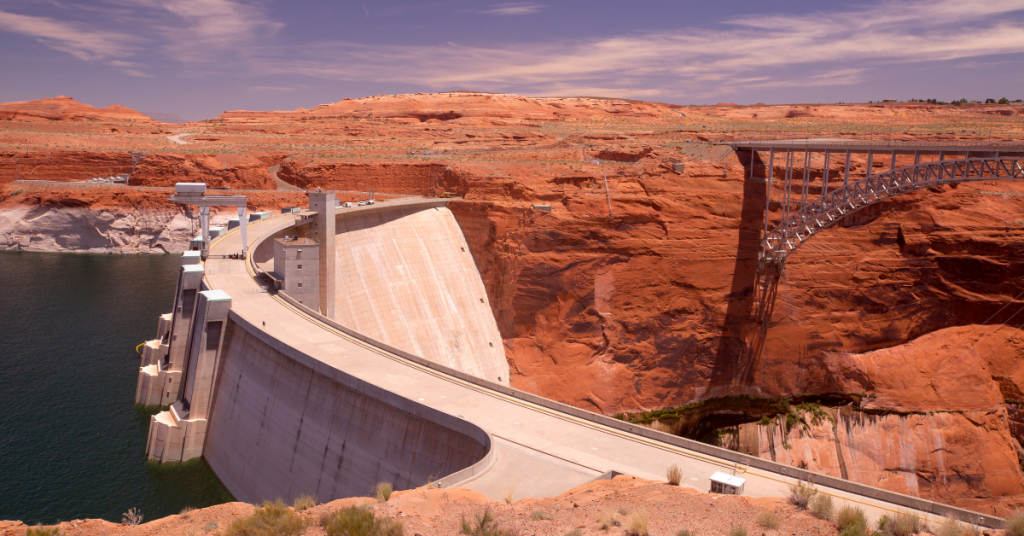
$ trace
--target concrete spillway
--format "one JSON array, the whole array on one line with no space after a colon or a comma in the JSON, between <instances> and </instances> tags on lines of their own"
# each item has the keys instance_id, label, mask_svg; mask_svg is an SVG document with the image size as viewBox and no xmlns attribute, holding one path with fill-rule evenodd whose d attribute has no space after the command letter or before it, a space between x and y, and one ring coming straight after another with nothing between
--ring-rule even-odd
<instances>
[{"instance_id":1,"label":"concrete spillway","mask_svg":"<svg viewBox=\"0 0 1024 536\"><path fill-rule=\"evenodd\" d=\"M462 259L464 240L442 199L340 211L337 218L334 320L282 292L268 292L269 242L276 237L303 233L309 216L284 216L250 228L249 262L222 256L242 245L237 233L215 242L203 267L203 283L191 322L192 336L174 338L166 320L161 323L161 340L169 341L168 355L182 356L183 395L170 410L152 418L148 456L167 462L203 455L234 496L250 502L315 492L322 501L367 493L376 481L391 480L399 489L418 486L439 475L441 486L458 485L499 498L512 485L518 498L552 496L612 471L660 481L671 464L681 467L685 484L707 492L709 476L718 471L737 471L745 478L747 495L781 497L797 479L815 481L820 491L864 505L872 518L903 508L932 521L948 514L989 526L999 525L998 519L752 457L632 425L509 388L504 374L498 383L488 331L495 321L483 313L486 300L478 274L466 274L473 262ZM158 373L164 373L161 343L151 348ZM193 341L179 352L173 346L181 340Z\"/></svg>"},{"instance_id":2,"label":"concrete spillway","mask_svg":"<svg viewBox=\"0 0 1024 536\"><path fill-rule=\"evenodd\" d=\"M434 362L489 380L508 385L509 369L502 346L502 339L493 315L482 280L461 230L451 211L445 206L424 208L414 205L397 206L338 215L336 226L336 276L335 321L358 332Z\"/></svg>"}]
</instances>

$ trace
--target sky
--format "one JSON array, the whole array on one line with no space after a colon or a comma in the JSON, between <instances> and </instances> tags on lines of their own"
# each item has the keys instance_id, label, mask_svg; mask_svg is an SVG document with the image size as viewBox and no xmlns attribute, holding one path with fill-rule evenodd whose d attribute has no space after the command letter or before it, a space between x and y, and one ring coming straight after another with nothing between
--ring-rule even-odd
<instances>
[{"instance_id":1,"label":"sky","mask_svg":"<svg viewBox=\"0 0 1024 536\"><path fill-rule=\"evenodd\" d=\"M210 119L227 110L289 110L369 95L464 90L514 93L531 96L590 96L621 97L679 104L862 102L885 99L1024 98L1024 0L888 0L884 1L738 0L577 0L509 2L468 1L194 0L0 0L0 102L67 95L94 106L123 105L148 114L169 114L189 120Z\"/></svg>"}]
</instances>

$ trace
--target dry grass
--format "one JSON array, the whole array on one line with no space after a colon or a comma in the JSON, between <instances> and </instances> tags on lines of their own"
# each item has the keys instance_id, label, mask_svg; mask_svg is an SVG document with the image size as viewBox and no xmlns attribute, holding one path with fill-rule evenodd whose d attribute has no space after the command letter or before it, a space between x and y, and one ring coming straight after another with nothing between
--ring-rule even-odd
<instances>
[{"instance_id":1,"label":"dry grass","mask_svg":"<svg viewBox=\"0 0 1024 536\"><path fill-rule=\"evenodd\" d=\"M552 520L553 516L547 512L541 511L534 511L531 515L531 519L535 521L548 520Z\"/></svg>"},{"instance_id":2,"label":"dry grass","mask_svg":"<svg viewBox=\"0 0 1024 536\"><path fill-rule=\"evenodd\" d=\"M504 489L503 494L503 498L506 504L512 504L515 499L515 485L510 485Z\"/></svg>"},{"instance_id":3,"label":"dry grass","mask_svg":"<svg viewBox=\"0 0 1024 536\"><path fill-rule=\"evenodd\" d=\"M482 514L476 516L475 523L470 523L464 518L462 519L460 533L466 536L509 536L507 532L501 529L496 523L489 510L485 510Z\"/></svg>"},{"instance_id":4,"label":"dry grass","mask_svg":"<svg viewBox=\"0 0 1024 536\"><path fill-rule=\"evenodd\" d=\"M183 515L184 516L189 514L195 510L195 508L191 506L185 506L179 513L179 515Z\"/></svg>"},{"instance_id":5,"label":"dry grass","mask_svg":"<svg viewBox=\"0 0 1024 536\"><path fill-rule=\"evenodd\" d=\"M747 536L747 529L741 525L737 525L730 528L728 532L728 536Z\"/></svg>"},{"instance_id":6,"label":"dry grass","mask_svg":"<svg viewBox=\"0 0 1024 536\"><path fill-rule=\"evenodd\" d=\"M389 500L394 490L391 482L378 482L374 488L374 495L377 500L381 502L385 502Z\"/></svg>"},{"instance_id":7,"label":"dry grass","mask_svg":"<svg viewBox=\"0 0 1024 536\"><path fill-rule=\"evenodd\" d=\"M244 518L236 519L228 528L225 533L226 536L286 536L297 535L305 530L306 523L282 502L279 498L276 502L267 501L250 516Z\"/></svg>"},{"instance_id":8,"label":"dry grass","mask_svg":"<svg viewBox=\"0 0 1024 536\"><path fill-rule=\"evenodd\" d=\"M953 518L946 518L943 525L941 525L935 533L936 536L979 536L979 531L973 527L965 524Z\"/></svg>"},{"instance_id":9,"label":"dry grass","mask_svg":"<svg viewBox=\"0 0 1024 536\"><path fill-rule=\"evenodd\" d=\"M122 524L132 526L137 525L141 523L143 519L143 515L136 508L132 508L126 512L122 516Z\"/></svg>"},{"instance_id":10,"label":"dry grass","mask_svg":"<svg viewBox=\"0 0 1024 536\"><path fill-rule=\"evenodd\" d=\"M1024 511L1018 510L1006 518L1006 526L1005 528L1007 536L1024 536Z\"/></svg>"},{"instance_id":11,"label":"dry grass","mask_svg":"<svg viewBox=\"0 0 1024 536\"><path fill-rule=\"evenodd\" d=\"M758 525L767 529L777 529L780 523L780 517L777 513L765 511L759 514L757 518Z\"/></svg>"},{"instance_id":12,"label":"dry grass","mask_svg":"<svg viewBox=\"0 0 1024 536\"><path fill-rule=\"evenodd\" d=\"M58 529L58 527L46 527L38 526L36 527L30 527L28 528L25 536L63 536L63 532Z\"/></svg>"},{"instance_id":13,"label":"dry grass","mask_svg":"<svg viewBox=\"0 0 1024 536\"><path fill-rule=\"evenodd\" d=\"M825 520L831 520L833 515L834 506L833 501L831 496L823 493L817 493L812 497L808 503L808 510L817 518Z\"/></svg>"},{"instance_id":14,"label":"dry grass","mask_svg":"<svg viewBox=\"0 0 1024 536\"><path fill-rule=\"evenodd\" d=\"M789 485L789 501L793 504L800 508L805 509L807 508L810 501L817 493L817 491L812 484L803 481L799 481L794 485Z\"/></svg>"},{"instance_id":15,"label":"dry grass","mask_svg":"<svg viewBox=\"0 0 1024 536\"><path fill-rule=\"evenodd\" d=\"M878 525L879 531L890 536L910 536L921 531L923 523L920 519L906 512L898 511L894 517L884 516L878 520Z\"/></svg>"},{"instance_id":16,"label":"dry grass","mask_svg":"<svg viewBox=\"0 0 1024 536\"><path fill-rule=\"evenodd\" d=\"M597 520L598 528L601 530L608 530L614 527L619 527L621 524L615 516L615 512L610 510L598 514Z\"/></svg>"},{"instance_id":17,"label":"dry grass","mask_svg":"<svg viewBox=\"0 0 1024 536\"><path fill-rule=\"evenodd\" d=\"M311 494L302 494L294 500L293 504L293 508L297 511L302 511L315 506L318 504L318 500L316 496Z\"/></svg>"},{"instance_id":18,"label":"dry grass","mask_svg":"<svg viewBox=\"0 0 1024 536\"><path fill-rule=\"evenodd\" d=\"M668 483L674 486L678 486L680 484L682 477L682 471L677 465L673 463L667 470L667 479Z\"/></svg>"},{"instance_id":19,"label":"dry grass","mask_svg":"<svg viewBox=\"0 0 1024 536\"><path fill-rule=\"evenodd\" d=\"M862 508L847 505L842 507L836 512L835 521L840 531L840 536L867 536L871 533L868 528L868 521Z\"/></svg>"},{"instance_id":20,"label":"dry grass","mask_svg":"<svg viewBox=\"0 0 1024 536\"><path fill-rule=\"evenodd\" d=\"M322 517L320 523L328 536L403 536L403 526L401 522L387 518L378 518L370 509L358 507L344 508Z\"/></svg>"},{"instance_id":21,"label":"dry grass","mask_svg":"<svg viewBox=\"0 0 1024 536\"><path fill-rule=\"evenodd\" d=\"M633 536L648 536L649 515L647 511L641 509L634 512L630 520L629 527L627 533Z\"/></svg>"},{"instance_id":22,"label":"dry grass","mask_svg":"<svg viewBox=\"0 0 1024 536\"><path fill-rule=\"evenodd\" d=\"M583 536L583 531L579 529L575 529L571 531L566 533L565 536Z\"/></svg>"}]
</instances>

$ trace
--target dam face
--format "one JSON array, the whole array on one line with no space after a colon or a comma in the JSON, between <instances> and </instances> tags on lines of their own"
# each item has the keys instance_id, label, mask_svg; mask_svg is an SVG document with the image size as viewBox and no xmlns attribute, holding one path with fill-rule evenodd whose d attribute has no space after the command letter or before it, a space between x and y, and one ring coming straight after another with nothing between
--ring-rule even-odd
<instances>
[{"instance_id":1,"label":"dam face","mask_svg":"<svg viewBox=\"0 0 1024 536\"><path fill-rule=\"evenodd\" d=\"M335 321L360 333L436 363L505 385L509 384L509 367L503 349L502 339L492 312L485 288L465 238L452 212L446 207L385 206L375 210L339 215L336 225Z\"/></svg>"},{"instance_id":2,"label":"dam face","mask_svg":"<svg viewBox=\"0 0 1024 536\"><path fill-rule=\"evenodd\" d=\"M482 459L490 449L490 440L481 429L354 378L284 345L237 317L232 316L211 416L204 456L216 474L237 499L253 503L283 497L290 500L304 493L313 493L323 502L337 498L368 495L376 482L390 481L397 490L420 486L437 477L452 474Z\"/></svg>"}]
</instances>

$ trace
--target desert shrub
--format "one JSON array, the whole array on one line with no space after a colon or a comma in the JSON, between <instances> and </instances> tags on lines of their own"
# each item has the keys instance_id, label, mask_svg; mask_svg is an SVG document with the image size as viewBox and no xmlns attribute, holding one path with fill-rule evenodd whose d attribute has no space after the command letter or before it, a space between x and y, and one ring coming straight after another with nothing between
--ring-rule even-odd
<instances>
[{"instance_id":1,"label":"desert shrub","mask_svg":"<svg viewBox=\"0 0 1024 536\"><path fill-rule=\"evenodd\" d=\"M676 464L672 464L667 470L667 480L670 485L677 486L680 484L682 476L681 470Z\"/></svg>"},{"instance_id":2,"label":"desert shrub","mask_svg":"<svg viewBox=\"0 0 1024 536\"><path fill-rule=\"evenodd\" d=\"M1005 528L1007 536L1024 536L1024 511L1018 510L1006 518L1006 524Z\"/></svg>"},{"instance_id":3,"label":"desert shrub","mask_svg":"<svg viewBox=\"0 0 1024 536\"><path fill-rule=\"evenodd\" d=\"M579 529L575 529L571 531L566 533L565 536L583 536L583 531Z\"/></svg>"},{"instance_id":4,"label":"desert shrub","mask_svg":"<svg viewBox=\"0 0 1024 536\"><path fill-rule=\"evenodd\" d=\"M767 529L773 529L777 528L780 522L778 513L765 511L760 513L757 518L758 525Z\"/></svg>"},{"instance_id":5,"label":"desert shrub","mask_svg":"<svg viewBox=\"0 0 1024 536\"><path fill-rule=\"evenodd\" d=\"M633 536L648 536L649 515L646 510L641 509L636 511L631 517L627 533Z\"/></svg>"},{"instance_id":6,"label":"desert shrub","mask_svg":"<svg viewBox=\"0 0 1024 536\"><path fill-rule=\"evenodd\" d=\"M876 521L877 531L879 532L888 533L888 529L892 522L892 519L887 515L883 515Z\"/></svg>"},{"instance_id":7,"label":"desert shrub","mask_svg":"<svg viewBox=\"0 0 1024 536\"><path fill-rule=\"evenodd\" d=\"M630 510L626 507L622 507L617 510L620 515L624 516L629 514Z\"/></svg>"},{"instance_id":8,"label":"desert shrub","mask_svg":"<svg viewBox=\"0 0 1024 536\"><path fill-rule=\"evenodd\" d=\"M936 536L978 536L978 531L972 527L970 527L953 518L945 518L943 526L942 524L936 532Z\"/></svg>"},{"instance_id":9,"label":"desert shrub","mask_svg":"<svg viewBox=\"0 0 1024 536\"><path fill-rule=\"evenodd\" d=\"M28 528L25 536L62 536L63 532L59 530L59 528L55 526L47 527L38 526L36 527L30 527Z\"/></svg>"},{"instance_id":10,"label":"desert shrub","mask_svg":"<svg viewBox=\"0 0 1024 536\"><path fill-rule=\"evenodd\" d=\"M620 526L620 522L615 517L615 512L610 510L598 514L597 521L598 525L601 530L608 530L611 528Z\"/></svg>"},{"instance_id":11,"label":"desert shrub","mask_svg":"<svg viewBox=\"0 0 1024 536\"><path fill-rule=\"evenodd\" d=\"M812 514L819 519L828 520L832 519L832 516L834 507L831 495L818 493L811 498L808 504L808 508Z\"/></svg>"},{"instance_id":12,"label":"desert shrub","mask_svg":"<svg viewBox=\"0 0 1024 536\"><path fill-rule=\"evenodd\" d=\"M203 528L203 530L208 531L212 531L218 528L218 524L217 521L210 521L210 522L206 524Z\"/></svg>"},{"instance_id":13,"label":"desert shrub","mask_svg":"<svg viewBox=\"0 0 1024 536\"><path fill-rule=\"evenodd\" d=\"M817 491L812 484L801 481L799 481L794 485L789 485L789 501L793 504L802 509L806 509L812 497L816 495Z\"/></svg>"},{"instance_id":14,"label":"desert shrub","mask_svg":"<svg viewBox=\"0 0 1024 536\"><path fill-rule=\"evenodd\" d=\"M884 529L886 533L892 536L910 536L921 531L922 527L922 521L918 518L906 512L901 511L896 513L895 517L891 518Z\"/></svg>"},{"instance_id":15,"label":"desert shrub","mask_svg":"<svg viewBox=\"0 0 1024 536\"><path fill-rule=\"evenodd\" d=\"M728 532L728 536L747 536L747 531L745 527L741 525L736 525L731 527Z\"/></svg>"},{"instance_id":16,"label":"desert shrub","mask_svg":"<svg viewBox=\"0 0 1024 536\"><path fill-rule=\"evenodd\" d=\"M503 498L506 504L510 504L514 501L515 489L515 485L510 485L504 489L503 494Z\"/></svg>"},{"instance_id":17,"label":"desert shrub","mask_svg":"<svg viewBox=\"0 0 1024 536\"><path fill-rule=\"evenodd\" d=\"M838 509L835 516L835 521L838 527L841 531L851 527L858 527L862 529L861 532L867 532L868 523L867 518L862 508L847 505Z\"/></svg>"},{"instance_id":18,"label":"desert shrub","mask_svg":"<svg viewBox=\"0 0 1024 536\"><path fill-rule=\"evenodd\" d=\"M297 511L302 511L317 505L318 501L317 496L310 494L303 494L297 497L293 503L293 508Z\"/></svg>"},{"instance_id":19,"label":"desert shrub","mask_svg":"<svg viewBox=\"0 0 1024 536\"><path fill-rule=\"evenodd\" d=\"M140 524L143 520L143 516L139 510L135 508L130 509L122 515L122 524L132 526Z\"/></svg>"},{"instance_id":20,"label":"desert shrub","mask_svg":"<svg viewBox=\"0 0 1024 536\"><path fill-rule=\"evenodd\" d=\"M687 529L683 529L679 531L678 531L675 536L696 536L696 533Z\"/></svg>"},{"instance_id":21,"label":"desert shrub","mask_svg":"<svg viewBox=\"0 0 1024 536\"><path fill-rule=\"evenodd\" d=\"M179 513L179 515L187 515L196 510L195 509L195 508L191 506L185 506Z\"/></svg>"},{"instance_id":22,"label":"desert shrub","mask_svg":"<svg viewBox=\"0 0 1024 536\"><path fill-rule=\"evenodd\" d=\"M489 510L485 510L482 514L475 516L475 523L471 523L464 518L461 521L461 528L460 533L467 536L509 536L507 532L501 529L496 523Z\"/></svg>"},{"instance_id":23,"label":"desert shrub","mask_svg":"<svg viewBox=\"0 0 1024 536\"><path fill-rule=\"evenodd\" d=\"M403 536L403 526L401 522L387 518L377 518L373 511L367 508L355 507L347 507L321 517L321 525L328 536Z\"/></svg>"},{"instance_id":24,"label":"desert shrub","mask_svg":"<svg viewBox=\"0 0 1024 536\"><path fill-rule=\"evenodd\" d=\"M378 501L383 502L388 501L393 492L393 485L389 482L378 482L374 488L374 495Z\"/></svg>"},{"instance_id":25,"label":"desert shrub","mask_svg":"<svg viewBox=\"0 0 1024 536\"><path fill-rule=\"evenodd\" d=\"M290 509L279 499L273 502L267 501L250 516L234 520L226 531L226 536L286 536L300 534L305 528L305 523Z\"/></svg>"},{"instance_id":26,"label":"desert shrub","mask_svg":"<svg viewBox=\"0 0 1024 536\"><path fill-rule=\"evenodd\" d=\"M547 512L541 511L534 511L531 515L531 519L536 521L543 520L552 520L553 516Z\"/></svg>"}]
</instances>

